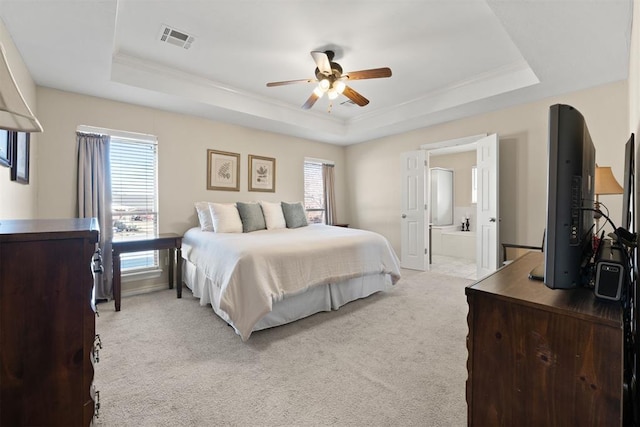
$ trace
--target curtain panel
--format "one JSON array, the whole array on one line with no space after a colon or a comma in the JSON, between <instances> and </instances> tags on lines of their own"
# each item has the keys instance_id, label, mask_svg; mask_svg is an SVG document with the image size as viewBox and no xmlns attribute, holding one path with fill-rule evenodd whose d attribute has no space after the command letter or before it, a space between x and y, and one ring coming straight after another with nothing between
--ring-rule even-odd
<instances>
[{"instance_id":1,"label":"curtain panel","mask_svg":"<svg viewBox=\"0 0 640 427\"><path fill-rule=\"evenodd\" d=\"M337 221L336 214L334 184L335 179L334 176L334 165L330 164L323 164L322 168L324 188L324 192L326 215L326 224L331 225L335 224Z\"/></svg>"},{"instance_id":2,"label":"curtain panel","mask_svg":"<svg viewBox=\"0 0 640 427\"><path fill-rule=\"evenodd\" d=\"M103 272L95 275L95 298L111 300L113 296L112 281L113 274L112 267L112 223L111 202L110 151L110 137L106 135L100 135L77 132L78 160L77 194L78 200L78 218L97 218L100 229L100 238L99 245L102 255Z\"/></svg>"}]
</instances>

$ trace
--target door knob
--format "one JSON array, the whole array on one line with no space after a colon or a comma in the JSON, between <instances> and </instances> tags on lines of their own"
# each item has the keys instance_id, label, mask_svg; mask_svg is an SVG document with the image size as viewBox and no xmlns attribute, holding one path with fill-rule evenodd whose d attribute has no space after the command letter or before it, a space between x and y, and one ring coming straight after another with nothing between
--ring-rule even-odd
<instances>
[{"instance_id":1,"label":"door knob","mask_svg":"<svg viewBox=\"0 0 640 427\"><path fill-rule=\"evenodd\" d=\"M407 217L407 215L406 214L402 214L402 217L403 219Z\"/></svg>"},{"instance_id":2,"label":"door knob","mask_svg":"<svg viewBox=\"0 0 640 427\"><path fill-rule=\"evenodd\" d=\"M490 220L488 221L492 222L496 222L496 218L494 217L492 217L488 219Z\"/></svg>"}]
</instances>

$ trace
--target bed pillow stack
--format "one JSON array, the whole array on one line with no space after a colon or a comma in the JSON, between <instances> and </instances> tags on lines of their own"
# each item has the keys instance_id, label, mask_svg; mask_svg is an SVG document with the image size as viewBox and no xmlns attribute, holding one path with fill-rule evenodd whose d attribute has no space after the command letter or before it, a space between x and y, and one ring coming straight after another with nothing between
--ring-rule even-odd
<instances>
[{"instance_id":1,"label":"bed pillow stack","mask_svg":"<svg viewBox=\"0 0 640 427\"><path fill-rule=\"evenodd\" d=\"M201 231L214 231L213 223L211 213L209 206L209 202L203 202L196 202L195 205L200 226Z\"/></svg>"},{"instance_id":2,"label":"bed pillow stack","mask_svg":"<svg viewBox=\"0 0 640 427\"><path fill-rule=\"evenodd\" d=\"M242 224L242 231L246 233L249 232L266 229L265 219L261 205L257 203L251 203L237 202L236 205Z\"/></svg>"},{"instance_id":3,"label":"bed pillow stack","mask_svg":"<svg viewBox=\"0 0 640 427\"><path fill-rule=\"evenodd\" d=\"M214 230L219 233L243 233L243 225L236 205L231 203L209 203L213 224Z\"/></svg>"},{"instance_id":4,"label":"bed pillow stack","mask_svg":"<svg viewBox=\"0 0 640 427\"><path fill-rule=\"evenodd\" d=\"M266 224L266 228L270 230L273 229L285 228L286 224L281 203L277 202L271 202L261 201L260 204L262 208Z\"/></svg>"},{"instance_id":5,"label":"bed pillow stack","mask_svg":"<svg viewBox=\"0 0 640 427\"><path fill-rule=\"evenodd\" d=\"M204 201L195 203L196 209L201 230L222 233L246 233L265 229L298 228L308 225L304 208L301 202L292 203L282 202L270 202L262 201L258 202L217 203Z\"/></svg>"},{"instance_id":6,"label":"bed pillow stack","mask_svg":"<svg viewBox=\"0 0 640 427\"><path fill-rule=\"evenodd\" d=\"M301 202L293 203L282 202L281 205L287 228L297 228L309 225L308 224L304 208Z\"/></svg>"}]
</instances>

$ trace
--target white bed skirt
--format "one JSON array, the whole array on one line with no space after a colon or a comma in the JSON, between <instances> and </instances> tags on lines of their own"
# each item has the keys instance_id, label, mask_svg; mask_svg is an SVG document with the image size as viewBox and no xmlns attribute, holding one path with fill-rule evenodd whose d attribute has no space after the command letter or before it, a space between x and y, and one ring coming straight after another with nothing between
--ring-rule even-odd
<instances>
[{"instance_id":1,"label":"white bed skirt","mask_svg":"<svg viewBox=\"0 0 640 427\"><path fill-rule=\"evenodd\" d=\"M355 278L342 282L314 286L304 292L284 297L281 301L272 302L272 311L266 315L254 326L253 331L256 331L289 323L319 312L335 310L349 302L369 296L377 292L392 289L392 282L390 274L374 274ZM219 288L212 285L211 281L205 275L202 270L188 260L183 259L183 281L192 292L195 297L200 299L200 305L211 305L215 313L236 329L228 316L215 302L220 300Z\"/></svg>"}]
</instances>

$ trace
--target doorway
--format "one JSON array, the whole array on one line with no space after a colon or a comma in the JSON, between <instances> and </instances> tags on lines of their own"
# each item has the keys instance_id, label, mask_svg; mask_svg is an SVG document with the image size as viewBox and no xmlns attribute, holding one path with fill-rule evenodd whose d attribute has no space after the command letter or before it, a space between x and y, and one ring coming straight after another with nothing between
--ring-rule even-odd
<instances>
[{"instance_id":1,"label":"doorway","mask_svg":"<svg viewBox=\"0 0 640 427\"><path fill-rule=\"evenodd\" d=\"M477 157L475 143L461 147L454 152L438 150L428 151L428 157L430 186L428 221L430 234L427 252L431 254L429 258L430 270L444 274L473 279L477 278L476 234L477 228L476 215L477 187L474 187Z\"/></svg>"},{"instance_id":2,"label":"doorway","mask_svg":"<svg viewBox=\"0 0 640 427\"><path fill-rule=\"evenodd\" d=\"M470 217L470 231L472 221L475 226L476 269L478 278L483 277L496 269L498 265L499 228L498 219L498 138L496 134L490 135L479 135L420 146L420 150L401 153L402 168L401 265L405 268L423 270L430 269L429 259L432 255L430 249L430 191L429 163L432 156L472 151L476 152L477 184L477 196L475 209L467 208L469 212L453 214L461 219L464 215ZM459 243L456 248L462 248L463 243ZM473 221L472 212L476 214ZM454 217L454 224L458 221ZM463 235L468 239L469 235Z\"/></svg>"}]
</instances>

